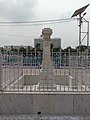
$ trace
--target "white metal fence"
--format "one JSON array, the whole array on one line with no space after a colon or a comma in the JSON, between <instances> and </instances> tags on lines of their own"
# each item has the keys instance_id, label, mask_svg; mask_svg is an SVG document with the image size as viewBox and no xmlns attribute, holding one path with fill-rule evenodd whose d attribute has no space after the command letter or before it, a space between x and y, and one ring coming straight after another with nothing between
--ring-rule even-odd
<instances>
[{"instance_id":1,"label":"white metal fence","mask_svg":"<svg viewBox=\"0 0 90 120\"><path fill-rule=\"evenodd\" d=\"M34 52L19 54L21 53L15 54L11 53L7 54L0 54L1 57L0 62L0 90L4 92L4 91L15 92L41 92L43 91L48 92L46 91L55 92L60 92L65 91L63 92L72 91L90 91L90 55L84 52L70 52L70 50L67 52L61 52L61 50L58 52L51 52L51 57L53 65L53 69L55 84L57 85L56 89L49 89L47 85L47 89L37 89L37 85L40 79L40 72L42 68L42 52L34 51Z\"/></svg>"}]
</instances>

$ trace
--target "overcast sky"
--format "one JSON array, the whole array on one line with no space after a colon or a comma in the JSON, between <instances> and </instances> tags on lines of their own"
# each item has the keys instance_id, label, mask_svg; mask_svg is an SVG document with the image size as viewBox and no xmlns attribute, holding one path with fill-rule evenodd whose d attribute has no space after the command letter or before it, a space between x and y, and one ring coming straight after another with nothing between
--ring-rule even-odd
<instances>
[{"instance_id":1,"label":"overcast sky","mask_svg":"<svg viewBox=\"0 0 90 120\"><path fill-rule=\"evenodd\" d=\"M9 21L21 21L19 22L27 21L31 21L46 20L61 19L70 18L75 10L80 8L90 3L90 0L0 0L0 22ZM44 27L48 27L52 28L53 32L52 37L60 37L61 39L62 48L64 48L68 46L76 47L78 44L78 22L77 20L73 20L75 21L57 23L53 24L48 24L29 26L13 26L12 24L9 26L2 26L2 24L0 24L0 46L13 45L29 45L33 46L34 44L34 38L38 38L40 35ZM86 10L87 13L85 17L88 20L90 20L90 5ZM83 26L83 30L85 30L84 25ZM86 41L83 42L83 43L84 44Z\"/></svg>"}]
</instances>

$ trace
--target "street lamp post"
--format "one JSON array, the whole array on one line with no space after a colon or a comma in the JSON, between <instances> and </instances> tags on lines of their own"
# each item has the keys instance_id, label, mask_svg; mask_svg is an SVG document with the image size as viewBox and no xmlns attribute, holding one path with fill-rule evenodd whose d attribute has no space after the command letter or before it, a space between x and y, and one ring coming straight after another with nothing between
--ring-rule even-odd
<instances>
[{"instance_id":1,"label":"street lamp post","mask_svg":"<svg viewBox=\"0 0 90 120\"><path fill-rule=\"evenodd\" d=\"M79 20L78 18L79 22L79 53L81 51L81 47L82 43L81 45L82 41L86 38L87 35L87 49L88 51L89 41L89 21L88 21L83 17L87 14L86 13L83 13L85 11L86 9L90 4L87 5L75 11L71 17L79 16ZM82 26L83 22L87 23L87 31L84 32L82 30ZM82 37L83 32L84 33L85 34L83 38ZM82 16L82 13L84 14Z\"/></svg>"}]
</instances>

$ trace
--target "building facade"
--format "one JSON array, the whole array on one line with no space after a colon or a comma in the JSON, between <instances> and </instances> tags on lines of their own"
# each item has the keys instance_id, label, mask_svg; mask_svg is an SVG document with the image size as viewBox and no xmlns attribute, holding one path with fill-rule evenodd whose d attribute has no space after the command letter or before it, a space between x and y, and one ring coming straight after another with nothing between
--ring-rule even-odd
<instances>
[{"instance_id":1,"label":"building facade","mask_svg":"<svg viewBox=\"0 0 90 120\"><path fill-rule=\"evenodd\" d=\"M53 46L53 48L56 48L61 47L61 38L52 38L51 41L50 41ZM40 49L42 50L43 46L43 38L41 37L37 38L35 38L34 41L34 47L37 47L35 46L40 45Z\"/></svg>"}]
</instances>

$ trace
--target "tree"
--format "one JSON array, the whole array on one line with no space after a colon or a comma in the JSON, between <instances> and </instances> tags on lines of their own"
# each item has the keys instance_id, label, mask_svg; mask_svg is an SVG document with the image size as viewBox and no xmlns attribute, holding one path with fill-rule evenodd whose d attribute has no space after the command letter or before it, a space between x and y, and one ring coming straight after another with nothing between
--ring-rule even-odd
<instances>
[{"instance_id":1,"label":"tree","mask_svg":"<svg viewBox=\"0 0 90 120\"><path fill-rule=\"evenodd\" d=\"M18 53L18 49L14 48L16 49L13 49L13 51L16 55Z\"/></svg>"},{"instance_id":2,"label":"tree","mask_svg":"<svg viewBox=\"0 0 90 120\"><path fill-rule=\"evenodd\" d=\"M35 50L40 50L40 43L37 43L35 47L37 49Z\"/></svg>"},{"instance_id":3,"label":"tree","mask_svg":"<svg viewBox=\"0 0 90 120\"><path fill-rule=\"evenodd\" d=\"M13 45L11 45L11 49L13 49Z\"/></svg>"},{"instance_id":4,"label":"tree","mask_svg":"<svg viewBox=\"0 0 90 120\"><path fill-rule=\"evenodd\" d=\"M59 52L61 48L60 46L56 48L53 48L54 53L55 52Z\"/></svg>"},{"instance_id":5,"label":"tree","mask_svg":"<svg viewBox=\"0 0 90 120\"><path fill-rule=\"evenodd\" d=\"M2 55L4 52L4 48L2 46L1 49Z\"/></svg>"},{"instance_id":6,"label":"tree","mask_svg":"<svg viewBox=\"0 0 90 120\"><path fill-rule=\"evenodd\" d=\"M26 49L24 47L20 47L19 52L20 53L26 54Z\"/></svg>"},{"instance_id":7,"label":"tree","mask_svg":"<svg viewBox=\"0 0 90 120\"><path fill-rule=\"evenodd\" d=\"M18 49L14 48L11 48L11 52L15 54L19 53L18 52Z\"/></svg>"},{"instance_id":8,"label":"tree","mask_svg":"<svg viewBox=\"0 0 90 120\"><path fill-rule=\"evenodd\" d=\"M63 50L63 51L68 53L69 49L71 51L69 52L74 52L78 51L70 46L68 46L68 47Z\"/></svg>"},{"instance_id":9,"label":"tree","mask_svg":"<svg viewBox=\"0 0 90 120\"><path fill-rule=\"evenodd\" d=\"M52 50L54 46L51 42L50 46L50 50Z\"/></svg>"},{"instance_id":10,"label":"tree","mask_svg":"<svg viewBox=\"0 0 90 120\"><path fill-rule=\"evenodd\" d=\"M28 53L30 53L32 49L31 48L29 45L27 49L28 51Z\"/></svg>"},{"instance_id":11,"label":"tree","mask_svg":"<svg viewBox=\"0 0 90 120\"><path fill-rule=\"evenodd\" d=\"M84 52L87 48L87 46L83 45L79 46L78 46L75 48L81 51L79 52Z\"/></svg>"}]
</instances>

